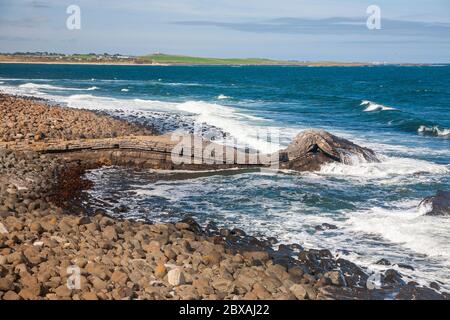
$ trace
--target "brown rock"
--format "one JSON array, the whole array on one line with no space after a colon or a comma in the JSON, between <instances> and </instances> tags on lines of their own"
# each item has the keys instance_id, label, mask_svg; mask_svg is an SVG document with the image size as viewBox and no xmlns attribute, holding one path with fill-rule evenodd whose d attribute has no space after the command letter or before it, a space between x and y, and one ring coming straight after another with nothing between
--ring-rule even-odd
<instances>
[{"instance_id":1,"label":"brown rock","mask_svg":"<svg viewBox=\"0 0 450 320\"><path fill-rule=\"evenodd\" d=\"M31 223L30 227L30 231L34 232L38 234L42 233L43 229L44 230L39 222L35 222Z\"/></svg>"},{"instance_id":2,"label":"brown rock","mask_svg":"<svg viewBox=\"0 0 450 320\"><path fill-rule=\"evenodd\" d=\"M107 226L103 231L103 237L106 239L110 241L116 241L118 238L115 228L112 226Z\"/></svg>"},{"instance_id":3,"label":"brown rock","mask_svg":"<svg viewBox=\"0 0 450 320\"><path fill-rule=\"evenodd\" d=\"M304 300L307 296L307 292L303 285L299 284L293 284L289 289L295 296L298 300Z\"/></svg>"},{"instance_id":4,"label":"brown rock","mask_svg":"<svg viewBox=\"0 0 450 320\"><path fill-rule=\"evenodd\" d=\"M12 280L9 278L0 278L0 291L7 291L12 290L14 289L14 285Z\"/></svg>"},{"instance_id":5,"label":"brown rock","mask_svg":"<svg viewBox=\"0 0 450 320\"><path fill-rule=\"evenodd\" d=\"M82 297L81 295L82 300L98 300L98 299L97 295L93 292L86 292L82 293Z\"/></svg>"},{"instance_id":6,"label":"brown rock","mask_svg":"<svg viewBox=\"0 0 450 320\"><path fill-rule=\"evenodd\" d=\"M119 271L114 271L112 275L111 276L111 281L121 286L125 286L128 280L128 277L126 273Z\"/></svg>"},{"instance_id":7,"label":"brown rock","mask_svg":"<svg viewBox=\"0 0 450 320\"><path fill-rule=\"evenodd\" d=\"M66 286L68 285L62 285L55 289L55 294L59 297L57 298L64 299L68 299L70 298L72 294L72 290L71 290Z\"/></svg>"},{"instance_id":8,"label":"brown rock","mask_svg":"<svg viewBox=\"0 0 450 320\"><path fill-rule=\"evenodd\" d=\"M271 298L272 297L271 295L265 288L262 284L257 282L257 283L254 284L252 292L256 295L258 299L262 300L266 300Z\"/></svg>"},{"instance_id":9,"label":"brown rock","mask_svg":"<svg viewBox=\"0 0 450 320\"><path fill-rule=\"evenodd\" d=\"M104 281L99 278L94 276L91 282L93 286L96 290L102 290L106 289L108 285L107 282Z\"/></svg>"},{"instance_id":10,"label":"brown rock","mask_svg":"<svg viewBox=\"0 0 450 320\"><path fill-rule=\"evenodd\" d=\"M35 300L39 297L29 288L23 288L19 293L19 295L22 299L27 300Z\"/></svg>"},{"instance_id":11,"label":"brown rock","mask_svg":"<svg viewBox=\"0 0 450 320\"><path fill-rule=\"evenodd\" d=\"M142 246L143 250L147 252L152 254L159 253L161 248L161 244L157 241L152 240L149 244L145 245Z\"/></svg>"},{"instance_id":12,"label":"brown rock","mask_svg":"<svg viewBox=\"0 0 450 320\"><path fill-rule=\"evenodd\" d=\"M18 295L13 291L9 291L5 293L2 298L4 300L20 300L20 296Z\"/></svg>"},{"instance_id":13,"label":"brown rock","mask_svg":"<svg viewBox=\"0 0 450 320\"><path fill-rule=\"evenodd\" d=\"M25 249L23 253L25 257L28 262L29 263L33 265L37 265L41 263L41 262L45 260L44 256L42 255L36 247L30 247L26 249Z\"/></svg>"},{"instance_id":14,"label":"brown rock","mask_svg":"<svg viewBox=\"0 0 450 320\"><path fill-rule=\"evenodd\" d=\"M269 260L269 256L268 252L264 251L248 251L243 253L244 258L250 260L258 260L264 262L268 260Z\"/></svg>"},{"instance_id":15,"label":"brown rock","mask_svg":"<svg viewBox=\"0 0 450 320\"><path fill-rule=\"evenodd\" d=\"M157 278L163 278L165 276L166 272L166 268L163 263L159 263L155 268L154 273Z\"/></svg>"},{"instance_id":16,"label":"brown rock","mask_svg":"<svg viewBox=\"0 0 450 320\"><path fill-rule=\"evenodd\" d=\"M185 283L185 279L183 271L182 272L179 268L175 268L175 269L170 270L167 275L169 284L173 286L177 286L181 285Z\"/></svg>"}]
</instances>

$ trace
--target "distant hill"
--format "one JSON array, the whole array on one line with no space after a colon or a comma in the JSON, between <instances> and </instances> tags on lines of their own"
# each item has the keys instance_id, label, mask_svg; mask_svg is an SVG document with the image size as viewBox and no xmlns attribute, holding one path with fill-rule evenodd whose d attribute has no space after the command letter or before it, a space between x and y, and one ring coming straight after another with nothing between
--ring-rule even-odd
<instances>
[{"instance_id":1,"label":"distant hill","mask_svg":"<svg viewBox=\"0 0 450 320\"><path fill-rule=\"evenodd\" d=\"M266 59L260 58L214 58L198 57L178 55L158 54L153 54L139 57L140 60L145 61L162 64L192 64L196 65L200 64L213 65L265 65L288 64L297 64L299 63L277 60Z\"/></svg>"},{"instance_id":2,"label":"distant hill","mask_svg":"<svg viewBox=\"0 0 450 320\"><path fill-rule=\"evenodd\" d=\"M29 52L23 53L20 52L16 53L0 53L0 62L5 63L38 63L61 64L110 64L133 65L286 65L309 66L362 66L375 65L372 63L346 62L322 61L297 61L289 60L289 61L258 58L217 58L199 57L158 53L140 56L135 56L115 54L97 54L93 53L83 54L65 54L42 52Z\"/></svg>"}]
</instances>

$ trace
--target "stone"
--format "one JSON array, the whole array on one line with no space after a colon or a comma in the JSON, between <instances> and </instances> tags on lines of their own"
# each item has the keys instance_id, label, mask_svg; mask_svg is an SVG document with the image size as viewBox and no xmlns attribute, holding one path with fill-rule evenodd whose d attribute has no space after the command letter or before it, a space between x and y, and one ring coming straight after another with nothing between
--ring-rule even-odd
<instances>
[{"instance_id":1,"label":"stone","mask_svg":"<svg viewBox=\"0 0 450 320\"><path fill-rule=\"evenodd\" d=\"M154 273L157 278L163 278L166 274L167 273L166 268L163 263L159 263L155 268Z\"/></svg>"},{"instance_id":2,"label":"stone","mask_svg":"<svg viewBox=\"0 0 450 320\"><path fill-rule=\"evenodd\" d=\"M103 265L96 263L89 262L86 266L85 268L87 272L93 275L98 277L103 280L105 280L108 276L108 274L109 272L107 267Z\"/></svg>"},{"instance_id":3,"label":"stone","mask_svg":"<svg viewBox=\"0 0 450 320\"><path fill-rule=\"evenodd\" d=\"M302 300L306 299L307 295L307 291L306 290L303 286L302 284L293 284L289 289L292 293L298 300Z\"/></svg>"},{"instance_id":4,"label":"stone","mask_svg":"<svg viewBox=\"0 0 450 320\"><path fill-rule=\"evenodd\" d=\"M39 234L43 232L43 230L44 230L39 222L33 222L32 224L31 222L30 229L31 231L36 233Z\"/></svg>"},{"instance_id":5,"label":"stone","mask_svg":"<svg viewBox=\"0 0 450 320\"><path fill-rule=\"evenodd\" d=\"M68 299L71 297L72 291L66 286L68 285L61 285L55 289L55 293L57 296L58 297L62 299Z\"/></svg>"},{"instance_id":6,"label":"stone","mask_svg":"<svg viewBox=\"0 0 450 320\"><path fill-rule=\"evenodd\" d=\"M422 200L419 205L419 208L423 208L426 213L426 215L435 216L450 215L450 191L437 190L436 195L428 197Z\"/></svg>"},{"instance_id":7,"label":"stone","mask_svg":"<svg viewBox=\"0 0 450 320\"><path fill-rule=\"evenodd\" d=\"M170 270L167 275L169 284L173 286L177 286L185 284L185 279L184 274L179 268L175 268L175 269Z\"/></svg>"},{"instance_id":8,"label":"stone","mask_svg":"<svg viewBox=\"0 0 450 320\"><path fill-rule=\"evenodd\" d=\"M268 252L264 251L247 251L243 253L244 258L248 259L249 260L258 260L264 262L268 260L269 260L269 256Z\"/></svg>"},{"instance_id":9,"label":"stone","mask_svg":"<svg viewBox=\"0 0 450 320\"><path fill-rule=\"evenodd\" d=\"M30 296L36 297L40 295L42 291L42 287L41 283L39 283L36 277L29 275L25 275L21 277L20 281L24 288L28 289L26 293L32 295ZM26 298L19 293L19 295L21 295L24 299Z\"/></svg>"},{"instance_id":10,"label":"stone","mask_svg":"<svg viewBox=\"0 0 450 320\"><path fill-rule=\"evenodd\" d=\"M0 291L7 291L12 290L14 289L14 285L12 280L9 278L0 278Z\"/></svg>"},{"instance_id":11,"label":"stone","mask_svg":"<svg viewBox=\"0 0 450 320\"><path fill-rule=\"evenodd\" d=\"M23 253L26 259L29 263L33 265L37 265L41 263L41 262L45 260L43 256L40 254L39 250L35 247L29 247L23 251Z\"/></svg>"},{"instance_id":12,"label":"stone","mask_svg":"<svg viewBox=\"0 0 450 320\"><path fill-rule=\"evenodd\" d=\"M285 150L280 151L280 167L287 168L299 171L312 171L319 170L322 164L333 162L338 162L346 164L351 164L352 158L354 156L361 158L369 162L380 162L374 151L367 148L361 147L345 139L333 135L323 130L307 129L298 134Z\"/></svg>"},{"instance_id":13,"label":"stone","mask_svg":"<svg viewBox=\"0 0 450 320\"><path fill-rule=\"evenodd\" d=\"M91 219L89 217L85 216L77 218L76 222L78 226L82 225L86 225L91 223Z\"/></svg>"},{"instance_id":14,"label":"stone","mask_svg":"<svg viewBox=\"0 0 450 320\"><path fill-rule=\"evenodd\" d=\"M97 295L93 292L86 292L82 293L82 297L81 295L82 300L98 300L98 299Z\"/></svg>"},{"instance_id":15,"label":"stone","mask_svg":"<svg viewBox=\"0 0 450 320\"><path fill-rule=\"evenodd\" d=\"M220 292L224 292L227 293L231 291L233 283L231 280L219 278L217 278L212 280L211 285L213 288Z\"/></svg>"},{"instance_id":16,"label":"stone","mask_svg":"<svg viewBox=\"0 0 450 320\"><path fill-rule=\"evenodd\" d=\"M114 271L111 276L111 281L121 286L125 286L128 280L128 277L126 273L119 271Z\"/></svg>"},{"instance_id":17,"label":"stone","mask_svg":"<svg viewBox=\"0 0 450 320\"><path fill-rule=\"evenodd\" d=\"M102 290L106 289L108 285L106 281L104 281L99 278L95 276L94 276L91 282L93 286L96 290Z\"/></svg>"},{"instance_id":18,"label":"stone","mask_svg":"<svg viewBox=\"0 0 450 320\"><path fill-rule=\"evenodd\" d=\"M381 265L387 265L385 266L391 265L390 261L384 258L381 259L376 262L376 264Z\"/></svg>"},{"instance_id":19,"label":"stone","mask_svg":"<svg viewBox=\"0 0 450 320\"><path fill-rule=\"evenodd\" d=\"M252 292L256 295L258 299L263 300L267 300L272 298L272 296L269 291L265 290L267 289L260 283L258 282L254 284Z\"/></svg>"},{"instance_id":20,"label":"stone","mask_svg":"<svg viewBox=\"0 0 450 320\"><path fill-rule=\"evenodd\" d=\"M179 230L186 230L190 228L190 225L187 223L181 222L177 222L175 225L175 227Z\"/></svg>"},{"instance_id":21,"label":"stone","mask_svg":"<svg viewBox=\"0 0 450 320\"><path fill-rule=\"evenodd\" d=\"M8 234L8 231L4 224L0 222L0 234Z\"/></svg>"},{"instance_id":22,"label":"stone","mask_svg":"<svg viewBox=\"0 0 450 320\"><path fill-rule=\"evenodd\" d=\"M159 253L161 248L161 244L157 241L153 240L148 243L150 244L144 245L142 247L144 250L145 251L151 254Z\"/></svg>"},{"instance_id":23,"label":"stone","mask_svg":"<svg viewBox=\"0 0 450 320\"><path fill-rule=\"evenodd\" d=\"M20 296L13 291L9 291L5 293L2 298L4 300L20 300Z\"/></svg>"},{"instance_id":24,"label":"stone","mask_svg":"<svg viewBox=\"0 0 450 320\"><path fill-rule=\"evenodd\" d=\"M20 290L19 295L22 299L27 300L35 300L39 297L29 288L22 288L24 289Z\"/></svg>"},{"instance_id":25,"label":"stone","mask_svg":"<svg viewBox=\"0 0 450 320\"><path fill-rule=\"evenodd\" d=\"M105 239L112 241L116 241L118 238L115 228L112 226L107 226L103 231L103 235Z\"/></svg>"},{"instance_id":26,"label":"stone","mask_svg":"<svg viewBox=\"0 0 450 320\"><path fill-rule=\"evenodd\" d=\"M444 297L440 294L434 290L429 288L423 287L419 287L410 285L406 285L402 287L401 288L399 292L394 299L399 300L444 300Z\"/></svg>"},{"instance_id":27,"label":"stone","mask_svg":"<svg viewBox=\"0 0 450 320\"><path fill-rule=\"evenodd\" d=\"M346 286L346 281L341 271L337 270L338 271L330 271L325 273L324 276L325 278L330 280L331 284L335 285L336 286Z\"/></svg>"}]
</instances>

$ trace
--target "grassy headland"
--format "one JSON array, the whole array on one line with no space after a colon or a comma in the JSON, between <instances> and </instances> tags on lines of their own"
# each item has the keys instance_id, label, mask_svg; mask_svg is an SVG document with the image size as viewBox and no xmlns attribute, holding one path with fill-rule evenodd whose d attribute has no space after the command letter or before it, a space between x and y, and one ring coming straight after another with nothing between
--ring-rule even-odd
<instances>
[{"instance_id":1,"label":"grassy headland","mask_svg":"<svg viewBox=\"0 0 450 320\"><path fill-rule=\"evenodd\" d=\"M312 61L277 60L261 58L214 58L156 53L142 56L131 56L116 54L97 54L93 53L83 54L63 54L42 52L34 53L26 52L28 53L0 53L0 63L27 63L82 64L91 64L146 65L288 65L311 66L359 66L372 65L372 63L356 62Z\"/></svg>"}]
</instances>

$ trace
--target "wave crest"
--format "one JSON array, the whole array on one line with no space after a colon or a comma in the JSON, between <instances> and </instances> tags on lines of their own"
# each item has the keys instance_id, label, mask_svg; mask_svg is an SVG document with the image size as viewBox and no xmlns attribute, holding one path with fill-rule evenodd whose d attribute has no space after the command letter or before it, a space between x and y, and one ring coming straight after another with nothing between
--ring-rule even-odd
<instances>
[{"instance_id":1,"label":"wave crest","mask_svg":"<svg viewBox=\"0 0 450 320\"><path fill-rule=\"evenodd\" d=\"M360 105L362 106L366 106L366 110L365 108L364 112L380 111L395 110L398 110L394 108L382 105L383 104L378 104L374 102L372 102L368 100L363 100Z\"/></svg>"},{"instance_id":2,"label":"wave crest","mask_svg":"<svg viewBox=\"0 0 450 320\"><path fill-rule=\"evenodd\" d=\"M422 134L426 135L439 136L443 136L447 137L450 136L450 129L441 128L437 126L429 126L421 125L418 129L417 131Z\"/></svg>"}]
</instances>

